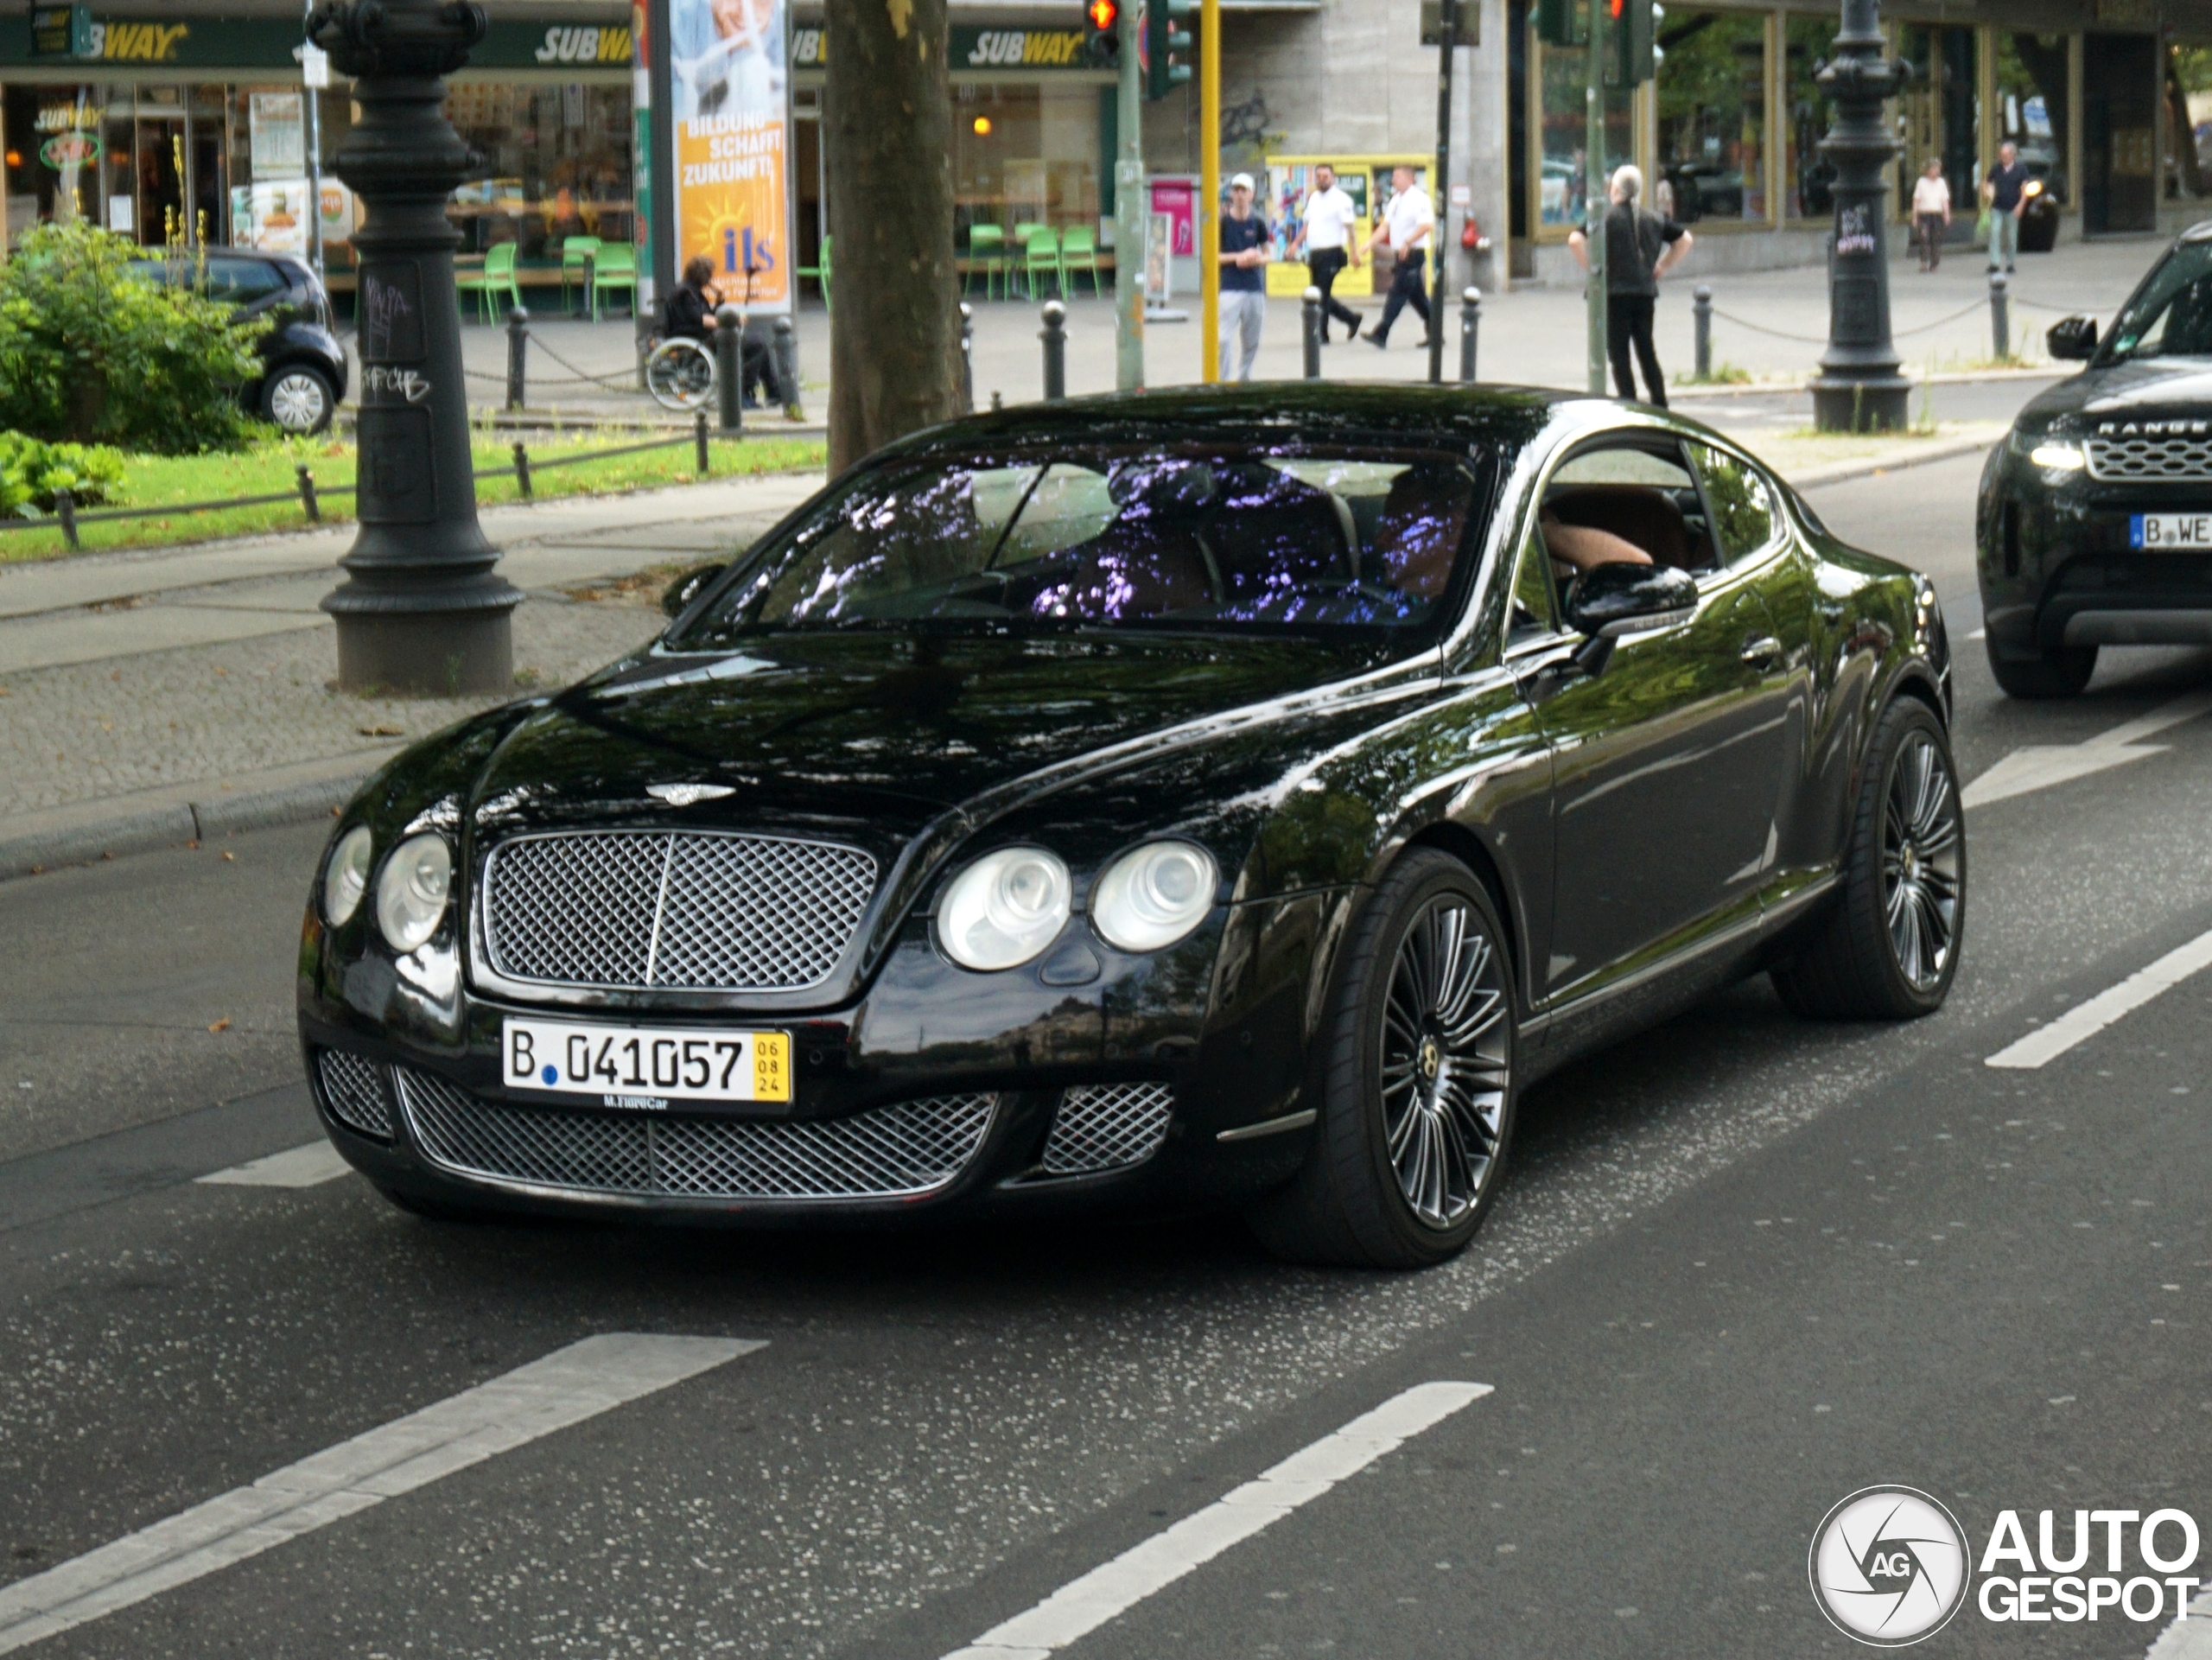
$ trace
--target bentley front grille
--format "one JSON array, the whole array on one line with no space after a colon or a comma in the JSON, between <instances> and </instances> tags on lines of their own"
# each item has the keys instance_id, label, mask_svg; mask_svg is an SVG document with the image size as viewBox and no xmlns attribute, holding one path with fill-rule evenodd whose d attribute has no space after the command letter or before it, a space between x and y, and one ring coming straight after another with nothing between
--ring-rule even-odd
<instances>
[{"instance_id":1,"label":"bentley front grille","mask_svg":"<svg viewBox=\"0 0 2212 1660\"><path fill-rule=\"evenodd\" d=\"M1042 1155L1042 1168L1052 1174L1086 1173L1133 1166L1154 1155L1164 1140L1173 1108L1173 1091L1163 1083L1077 1086L1064 1093Z\"/></svg>"},{"instance_id":2,"label":"bentley front grille","mask_svg":"<svg viewBox=\"0 0 2212 1660\"><path fill-rule=\"evenodd\" d=\"M2100 480L2164 482L2212 482L2212 436L2134 436L2091 438L2087 444L2088 467L2091 476Z\"/></svg>"},{"instance_id":3,"label":"bentley front grille","mask_svg":"<svg viewBox=\"0 0 2212 1660\"><path fill-rule=\"evenodd\" d=\"M683 1118L639 1114L608 1115L512 1106L484 1100L429 1074L402 1067L396 1073L414 1142L433 1162L456 1173L589 1193L626 1196L775 1200L823 1200L912 1198L950 1186L979 1152L993 1118L998 1097L989 1094L944 1096L899 1103L840 1120L798 1122Z\"/></svg>"},{"instance_id":4,"label":"bentley front grille","mask_svg":"<svg viewBox=\"0 0 2212 1660\"><path fill-rule=\"evenodd\" d=\"M491 966L507 978L548 984L601 988L779 992L807 989L826 981L843 953L875 888L877 864L867 852L841 845L742 835L599 832L526 836L501 844L490 855L484 879L483 918Z\"/></svg>"},{"instance_id":5,"label":"bentley front grille","mask_svg":"<svg viewBox=\"0 0 2212 1660\"><path fill-rule=\"evenodd\" d=\"M333 1116L347 1126L365 1135L388 1142L393 1132L381 1066L360 1056L338 1050L323 1050L319 1056L316 1065L324 1100Z\"/></svg>"}]
</instances>

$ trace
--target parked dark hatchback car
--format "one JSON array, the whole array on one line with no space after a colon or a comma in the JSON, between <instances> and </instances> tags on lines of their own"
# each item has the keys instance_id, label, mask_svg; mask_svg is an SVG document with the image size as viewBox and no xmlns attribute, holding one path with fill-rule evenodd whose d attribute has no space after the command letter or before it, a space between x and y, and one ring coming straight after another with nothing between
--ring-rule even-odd
<instances>
[{"instance_id":1,"label":"parked dark hatchback car","mask_svg":"<svg viewBox=\"0 0 2212 1660\"><path fill-rule=\"evenodd\" d=\"M241 388L240 398L249 410L289 433L313 435L328 428L349 384L347 359L333 330L334 316L327 291L307 263L290 256L225 247L206 250L204 280L208 298L232 304L239 321L274 315L275 321L258 344L264 372ZM159 283L199 283L203 279L201 258L197 254L154 258L139 261L140 268Z\"/></svg>"},{"instance_id":2,"label":"parked dark hatchback car","mask_svg":"<svg viewBox=\"0 0 2212 1660\"><path fill-rule=\"evenodd\" d=\"M342 814L307 912L297 983L306 1064L332 1140L400 1205L440 1214L514 1208L750 1222L1236 1203L1284 1254L1312 1260L1416 1266L1463 1246L1497 1192L1520 1089L1546 1071L1763 967L1804 1014L1907 1018L1939 1006L1956 970L1966 879L1943 623L1926 578L1836 542L1796 496L1725 437L1662 412L1533 391L1277 386L1099 398L995 413L917 436L851 470L685 601L664 637L569 690L477 716L396 758Z\"/></svg>"}]
</instances>

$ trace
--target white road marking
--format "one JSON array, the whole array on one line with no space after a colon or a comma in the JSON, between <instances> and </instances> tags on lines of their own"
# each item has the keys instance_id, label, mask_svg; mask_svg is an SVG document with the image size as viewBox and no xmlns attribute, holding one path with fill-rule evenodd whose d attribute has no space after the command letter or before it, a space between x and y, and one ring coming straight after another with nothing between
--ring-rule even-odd
<instances>
[{"instance_id":1,"label":"white road marking","mask_svg":"<svg viewBox=\"0 0 2212 1660\"><path fill-rule=\"evenodd\" d=\"M1986 1065L1998 1068L2037 1069L2212 964L2212 932L2207 932L2179 947L2118 983L1986 1059Z\"/></svg>"},{"instance_id":2,"label":"white road marking","mask_svg":"<svg viewBox=\"0 0 2212 1660\"><path fill-rule=\"evenodd\" d=\"M2177 1612L2177 1617L2148 1650L2145 1660L2212 1660L2212 1590L2199 1593L2184 1612Z\"/></svg>"},{"instance_id":3,"label":"white road marking","mask_svg":"<svg viewBox=\"0 0 2212 1660\"><path fill-rule=\"evenodd\" d=\"M1970 784L1962 794L1962 805L1971 808L2036 791L2165 752L2165 746L2141 744L2140 740L2212 710L2212 692L2196 692L2177 698L2143 716L2075 745L2027 746L2013 750Z\"/></svg>"},{"instance_id":4,"label":"white road marking","mask_svg":"<svg viewBox=\"0 0 2212 1660\"><path fill-rule=\"evenodd\" d=\"M348 1173L351 1167L328 1141L321 1140L299 1148L272 1154L196 1178L200 1184L302 1188L319 1185Z\"/></svg>"},{"instance_id":5,"label":"white road marking","mask_svg":"<svg viewBox=\"0 0 2212 1660\"><path fill-rule=\"evenodd\" d=\"M1039 1660L1073 1643L1230 1548L1255 1535L1493 1390L1489 1384L1436 1381L1411 1388L1284 1460L1211 1504L1071 1582L1027 1611L983 1634L945 1660Z\"/></svg>"},{"instance_id":6,"label":"white road marking","mask_svg":"<svg viewBox=\"0 0 2212 1660\"><path fill-rule=\"evenodd\" d=\"M588 1338L405 1417L351 1439L164 1521L0 1590L0 1655L114 1612L514 1447L689 1378L765 1345L760 1341L613 1332Z\"/></svg>"}]
</instances>

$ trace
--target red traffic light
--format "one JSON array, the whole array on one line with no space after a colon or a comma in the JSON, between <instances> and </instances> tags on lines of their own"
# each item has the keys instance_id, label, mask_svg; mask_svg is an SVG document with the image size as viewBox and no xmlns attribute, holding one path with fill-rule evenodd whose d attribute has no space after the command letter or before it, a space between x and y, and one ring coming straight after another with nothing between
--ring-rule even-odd
<instances>
[{"instance_id":1,"label":"red traffic light","mask_svg":"<svg viewBox=\"0 0 2212 1660\"><path fill-rule=\"evenodd\" d=\"M1118 0L1087 0L1086 16L1092 28L1101 33L1115 29L1118 20L1119 8Z\"/></svg>"}]
</instances>

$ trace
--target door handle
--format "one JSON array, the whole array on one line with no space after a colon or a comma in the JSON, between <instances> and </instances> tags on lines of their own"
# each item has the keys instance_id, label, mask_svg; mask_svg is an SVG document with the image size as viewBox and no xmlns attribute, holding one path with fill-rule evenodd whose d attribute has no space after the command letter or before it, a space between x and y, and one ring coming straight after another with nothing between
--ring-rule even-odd
<instances>
[{"instance_id":1,"label":"door handle","mask_svg":"<svg viewBox=\"0 0 2212 1660\"><path fill-rule=\"evenodd\" d=\"M1740 659L1746 664L1758 668L1768 668L1778 665L1783 658L1783 647L1779 640L1770 635L1747 637L1739 652Z\"/></svg>"}]
</instances>

